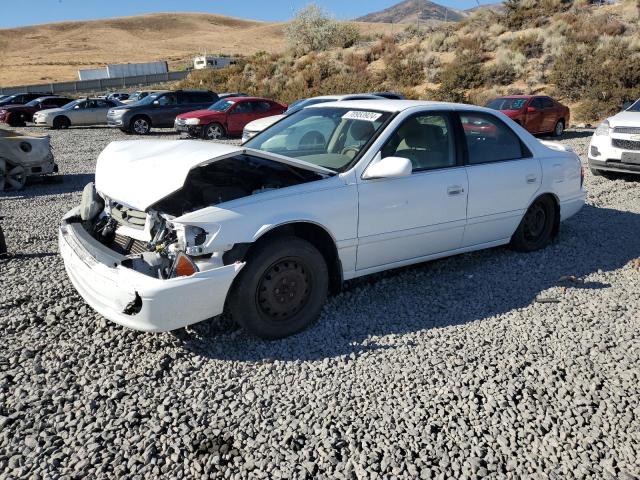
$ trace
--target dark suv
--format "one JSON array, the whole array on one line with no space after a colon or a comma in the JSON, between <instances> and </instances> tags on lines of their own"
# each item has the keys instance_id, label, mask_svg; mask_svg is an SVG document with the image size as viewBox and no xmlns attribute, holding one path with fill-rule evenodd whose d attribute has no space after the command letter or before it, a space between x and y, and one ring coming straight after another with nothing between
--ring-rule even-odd
<instances>
[{"instance_id":1,"label":"dark suv","mask_svg":"<svg viewBox=\"0 0 640 480\"><path fill-rule=\"evenodd\" d=\"M11 105L22 105L41 97L53 95L51 93L43 92L36 92L34 93L23 93L13 94L3 98L0 101L0 106Z\"/></svg>"},{"instance_id":2,"label":"dark suv","mask_svg":"<svg viewBox=\"0 0 640 480\"><path fill-rule=\"evenodd\" d=\"M110 109L107 116L108 126L120 128L124 132L142 135L148 134L152 127L163 128L173 128L176 115L191 111L205 109L218 100L218 94L209 91L195 90L180 90L176 91L162 91L151 94L140 101L135 103Z\"/></svg>"}]
</instances>

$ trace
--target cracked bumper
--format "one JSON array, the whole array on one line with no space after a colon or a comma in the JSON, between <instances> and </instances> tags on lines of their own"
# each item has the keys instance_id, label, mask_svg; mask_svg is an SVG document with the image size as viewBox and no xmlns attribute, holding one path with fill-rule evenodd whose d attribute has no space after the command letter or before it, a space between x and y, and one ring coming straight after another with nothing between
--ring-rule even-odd
<instances>
[{"instance_id":1,"label":"cracked bumper","mask_svg":"<svg viewBox=\"0 0 640 480\"><path fill-rule=\"evenodd\" d=\"M238 263L197 273L189 277L182 277L165 280L153 278L120 265L124 257L108 249L90 236L79 223L68 221L78 214L76 208L64 217L59 230L59 248L68 276L78 292L91 307L109 320L129 328L149 332L170 331L193 324L222 313L227 294L233 281L244 264ZM137 296L141 301L136 313L124 313L128 306L135 303Z\"/></svg>"}]
</instances>

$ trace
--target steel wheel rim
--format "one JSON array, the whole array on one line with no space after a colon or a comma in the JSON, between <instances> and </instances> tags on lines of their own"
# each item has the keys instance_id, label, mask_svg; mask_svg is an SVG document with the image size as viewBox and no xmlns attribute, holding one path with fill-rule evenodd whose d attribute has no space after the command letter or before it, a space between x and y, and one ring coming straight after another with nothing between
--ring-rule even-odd
<instances>
[{"instance_id":1,"label":"steel wheel rim","mask_svg":"<svg viewBox=\"0 0 640 480\"><path fill-rule=\"evenodd\" d=\"M207 139L213 140L218 139L222 136L222 132L220 127L217 125L208 125L206 128L206 135Z\"/></svg>"},{"instance_id":2,"label":"steel wheel rim","mask_svg":"<svg viewBox=\"0 0 640 480\"><path fill-rule=\"evenodd\" d=\"M537 241L544 232L547 221L547 213L543 206L539 203L535 203L527 212L524 219L524 235L527 240L532 241Z\"/></svg>"},{"instance_id":3,"label":"steel wheel rim","mask_svg":"<svg viewBox=\"0 0 640 480\"><path fill-rule=\"evenodd\" d=\"M263 315L274 321L286 321L301 311L307 304L311 295L312 282L308 267L298 258L286 258L277 261L265 271L260 280L256 293L256 301L258 309Z\"/></svg>"},{"instance_id":4,"label":"steel wheel rim","mask_svg":"<svg viewBox=\"0 0 640 480\"><path fill-rule=\"evenodd\" d=\"M142 119L137 119L134 123L134 130L138 133L146 133L148 130L148 126L146 121Z\"/></svg>"}]
</instances>

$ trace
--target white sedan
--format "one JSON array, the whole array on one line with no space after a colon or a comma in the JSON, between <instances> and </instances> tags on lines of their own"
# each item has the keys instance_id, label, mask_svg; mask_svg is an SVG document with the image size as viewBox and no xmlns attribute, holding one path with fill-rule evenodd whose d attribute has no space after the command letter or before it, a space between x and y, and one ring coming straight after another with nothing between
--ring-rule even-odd
<instances>
[{"instance_id":1,"label":"white sedan","mask_svg":"<svg viewBox=\"0 0 640 480\"><path fill-rule=\"evenodd\" d=\"M337 102L310 107L289 116L241 146L189 141L131 141L111 143L99 156L95 184L86 186L81 204L62 219L58 241L69 277L84 299L105 317L125 326L145 331L166 331L180 328L222 313L226 309L247 331L264 338L279 338L299 332L317 319L328 294L339 289L343 280L442 257L507 244L524 253L544 247L557 235L560 223L580 210L585 200L581 162L576 154L556 143L543 144L504 115L486 108L433 102L376 100ZM292 148L277 141L274 150L267 146L287 129L310 123L310 119L331 121L334 127L322 144L315 142Z\"/></svg>"},{"instance_id":2,"label":"white sedan","mask_svg":"<svg viewBox=\"0 0 640 480\"><path fill-rule=\"evenodd\" d=\"M588 160L590 171L595 175L608 174L614 172L622 172L640 174L640 99L627 109L607 119L598 126L591 140L588 153Z\"/></svg>"},{"instance_id":3,"label":"white sedan","mask_svg":"<svg viewBox=\"0 0 640 480\"><path fill-rule=\"evenodd\" d=\"M112 108L124 105L115 99L93 98L86 98L73 101L61 108L42 110L34 114L33 121L36 125L47 126L54 129L62 129L74 126L107 125L107 112Z\"/></svg>"}]
</instances>

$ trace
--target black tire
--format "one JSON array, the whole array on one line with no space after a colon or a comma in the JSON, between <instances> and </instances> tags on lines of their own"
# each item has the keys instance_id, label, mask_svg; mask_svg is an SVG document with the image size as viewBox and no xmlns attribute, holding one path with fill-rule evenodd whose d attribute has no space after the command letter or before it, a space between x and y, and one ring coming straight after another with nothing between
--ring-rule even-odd
<instances>
[{"instance_id":1,"label":"black tire","mask_svg":"<svg viewBox=\"0 0 640 480\"><path fill-rule=\"evenodd\" d=\"M5 238L2 229L0 225L0 259L5 257L7 253L7 250Z\"/></svg>"},{"instance_id":2,"label":"black tire","mask_svg":"<svg viewBox=\"0 0 640 480\"><path fill-rule=\"evenodd\" d=\"M120 128L120 131L123 133L127 134L131 134L131 133L128 129L122 128Z\"/></svg>"},{"instance_id":3,"label":"black tire","mask_svg":"<svg viewBox=\"0 0 640 480\"><path fill-rule=\"evenodd\" d=\"M55 117L52 124L52 128L55 129L66 129L70 127L71 123L69 119L65 116L59 116Z\"/></svg>"},{"instance_id":4,"label":"black tire","mask_svg":"<svg viewBox=\"0 0 640 480\"><path fill-rule=\"evenodd\" d=\"M211 123L202 127L202 138L205 140L217 140L223 138L226 134L224 127L218 123Z\"/></svg>"},{"instance_id":5,"label":"black tire","mask_svg":"<svg viewBox=\"0 0 640 480\"><path fill-rule=\"evenodd\" d=\"M551 242L554 234L554 228L556 221L556 210L554 200L548 196L543 196L536 200L528 209L518 227L511 240L511 245L514 250L521 252L532 252L543 248Z\"/></svg>"},{"instance_id":6,"label":"black tire","mask_svg":"<svg viewBox=\"0 0 640 480\"><path fill-rule=\"evenodd\" d=\"M8 122L9 126L14 127L21 127L26 126L26 124L22 116L21 115L11 114L11 115Z\"/></svg>"},{"instance_id":7,"label":"black tire","mask_svg":"<svg viewBox=\"0 0 640 480\"><path fill-rule=\"evenodd\" d=\"M562 136L564 132L565 126L564 120L560 119L556 124L552 133L553 138L554 137L560 137Z\"/></svg>"},{"instance_id":8,"label":"black tire","mask_svg":"<svg viewBox=\"0 0 640 480\"><path fill-rule=\"evenodd\" d=\"M132 133L139 135L146 135L150 133L151 127L151 122L149 118L145 116L136 116L131 119L128 130Z\"/></svg>"},{"instance_id":9,"label":"black tire","mask_svg":"<svg viewBox=\"0 0 640 480\"><path fill-rule=\"evenodd\" d=\"M602 171L599 170L594 168L590 168L590 173L594 176L602 176Z\"/></svg>"},{"instance_id":10,"label":"black tire","mask_svg":"<svg viewBox=\"0 0 640 480\"><path fill-rule=\"evenodd\" d=\"M315 322L319 316L327 297L329 277L326 263L320 252L309 242L293 236L283 236L269 242L257 245L247 258L245 267L241 270L232 288L227 305L233 319L249 333L261 338L269 340L279 339L298 333Z\"/></svg>"}]
</instances>

